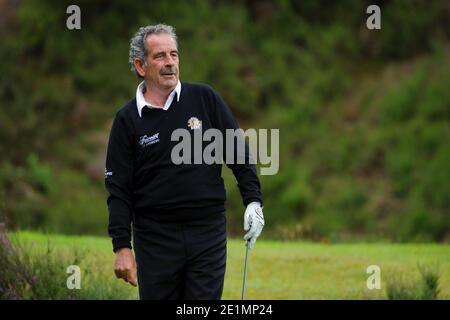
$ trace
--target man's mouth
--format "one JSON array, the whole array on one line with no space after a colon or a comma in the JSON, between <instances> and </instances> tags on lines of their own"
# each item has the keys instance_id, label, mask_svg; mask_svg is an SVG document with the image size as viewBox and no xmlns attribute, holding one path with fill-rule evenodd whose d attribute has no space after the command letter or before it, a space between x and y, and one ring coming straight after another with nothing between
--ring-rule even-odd
<instances>
[{"instance_id":1,"label":"man's mouth","mask_svg":"<svg viewBox=\"0 0 450 320\"><path fill-rule=\"evenodd\" d=\"M173 70L165 70L160 73L163 76L173 76L177 73Z\"/></svg>"}]
</instances>

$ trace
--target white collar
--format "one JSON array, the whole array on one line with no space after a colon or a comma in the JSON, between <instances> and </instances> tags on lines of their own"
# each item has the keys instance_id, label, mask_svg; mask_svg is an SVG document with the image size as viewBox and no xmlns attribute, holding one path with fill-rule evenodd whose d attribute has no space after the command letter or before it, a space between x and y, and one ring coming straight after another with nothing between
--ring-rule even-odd
<instances>
[{"instance_id":1,"label":"white collar","mask_svg":"<svg viewBox=\"0 0 450 320\"><path fill-rule=\"evenodd\" d=\"M139 116L140 117L142 117L142 109L145 107L162 109L160 107L152 105L146 101L144 97L143 92L145 88L145 83L143 80L138 86L136 92L136 103ZM175 88L169 95L164 105L163 110L168 110L170 106L172 103L175 93L177 94L177 102L178 102L180 98L181 88L181 83L179 80Z\"/></svg>"}]
</instances>

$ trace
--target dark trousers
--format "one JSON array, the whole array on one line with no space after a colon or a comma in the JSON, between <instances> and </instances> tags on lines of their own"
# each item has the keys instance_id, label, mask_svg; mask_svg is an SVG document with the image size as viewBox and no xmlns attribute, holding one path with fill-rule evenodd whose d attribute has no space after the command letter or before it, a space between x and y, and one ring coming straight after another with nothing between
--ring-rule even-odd
<instances>
[{"instance_id":1,"label":"dark trousers","mask_svg":"<svg viewBox=\"0 0 450 320\"><path fill-rule=\"evenodd\" d=\"M140 299L160 300L165 299L176 300L217 300L221 298L223 287L226 264L226 220L225 213L218 213L204 219L182 223L146 221L145 226L134 226L133 231L134 250L136 258Z\"/></svg>"}]
</instances>

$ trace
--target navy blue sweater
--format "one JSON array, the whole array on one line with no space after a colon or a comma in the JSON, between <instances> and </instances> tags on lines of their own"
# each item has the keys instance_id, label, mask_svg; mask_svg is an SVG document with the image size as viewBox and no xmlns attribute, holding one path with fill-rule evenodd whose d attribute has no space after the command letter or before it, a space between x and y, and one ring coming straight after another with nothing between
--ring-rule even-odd
<instances>
[{"instance_id":1,"label":"navy blue sweater","mask_svg":"<svg viewBox=\"0 0 450 320\"><path fill-rule=\"evenodd\" d=\"M149 219L180 222L193 220L225 211L226 192L221 174L222 164L209 164L174 164L171 159L172 148L180 142L171 140L171 133L178 128L184 128L192 132L192 123L188 123L189 119L196 118L200 121L202 131L212 128L220 129L225 139L225 129L237 129L238 125L231 111L219 94L207 85L187 83L183 82L179 102L175 96L169 110L143 108L141 118L138 114L135 97L117 112L110 133L106 159L105 178L105 185L109 194L107 200L109 215L108 233L112 239L114 251L123 247L131 247L131 222L134 228L144 227ZM226 163L236 177L244 206L253 201L263 202L255 165L249 163L248 148L246 144L245 152L246 164L236 164ZM209 143L204 141L203 148Z\"/></svg>"}]
</instances>

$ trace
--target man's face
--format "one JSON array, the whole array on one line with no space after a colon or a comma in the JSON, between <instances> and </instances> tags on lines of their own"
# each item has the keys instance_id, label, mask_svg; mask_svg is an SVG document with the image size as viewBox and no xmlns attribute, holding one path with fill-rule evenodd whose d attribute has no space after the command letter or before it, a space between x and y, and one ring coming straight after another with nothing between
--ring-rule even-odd
<instances>
[{"instance_id":1,"label":"man's face","mask_svg":"<svg viewBox=\"0 0 450 320\"><path fill-rule=\"evenodd\" d=\"M158 34L152 34L146 37L146 43L148 50L146 59L147 65L143 66L145 71L144 79L148 82L162 89L173 89L177 85L179 77L179 61L178 52L175 41L171 36L165 33Z\"/></svg>"}]
</instances>

